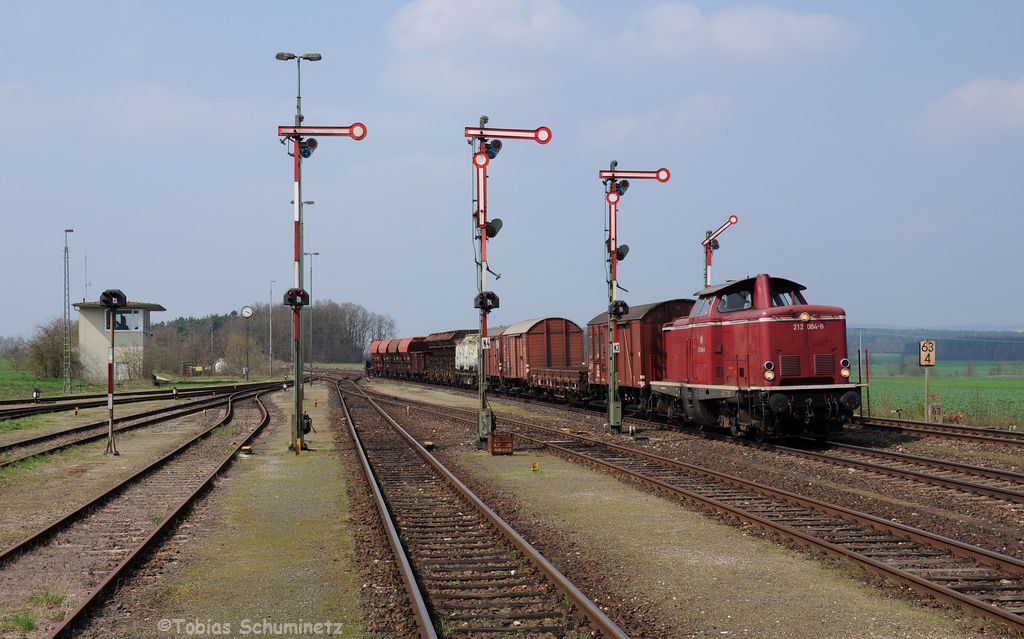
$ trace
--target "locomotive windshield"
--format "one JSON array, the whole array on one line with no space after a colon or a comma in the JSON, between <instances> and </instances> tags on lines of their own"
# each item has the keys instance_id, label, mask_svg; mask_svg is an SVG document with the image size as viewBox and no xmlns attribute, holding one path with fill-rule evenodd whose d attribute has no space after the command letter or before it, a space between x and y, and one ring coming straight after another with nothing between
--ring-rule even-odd
<instances>
[{"instance_id":1,"label":"locomotive windshield","mask_svg":"<svg viewBox=\"0 0 1024 639\"><path fill-rule=\"evenodd\" d=\"M805 299L799 291L773 291L772 298L772 305L775 307L781 307L801 305L806 305L807 303Z\"/></svg>"},{"instance_id":2,"label":"locomotive windshield","mask_svg":"<svg viewBox=\"0 0 1024 639\"><path fill-rule=\"evenodd\" d=\"M718 312L727 312L751 309L753 305L753 292L751 287L726 293L720 296L717 308Z\"/></svg>"}]
</instances>

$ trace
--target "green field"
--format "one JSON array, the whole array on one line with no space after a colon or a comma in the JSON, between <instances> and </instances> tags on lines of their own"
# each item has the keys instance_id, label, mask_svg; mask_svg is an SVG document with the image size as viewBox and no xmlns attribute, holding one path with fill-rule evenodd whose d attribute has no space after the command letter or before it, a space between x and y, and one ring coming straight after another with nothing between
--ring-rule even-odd
<instances>
[{"instance_id":1,"label":"green field","mask_svg":"<svg viewBox=\"0 0 1024 639\"><path fill-rule=\"evenodd\" d=\"M938 401L947 420L958 419L964 423L982 426L1024 426L1024 362L995 363L991 362L940 361L930 372L929 389L934 401ZM873 354L871 358L871 373L870 386L872 414L882 417L895 416L896 409L903 418L920 419L924 416L924 374L914 359L895 354ZM859 379L856 367L852 378Z\"/></svg>"},{"instance_id":2,"label":"green field","mask_svg":"<svg viewBox=\"0 0 1024 639\"><path fill-rule=\"evenodd\" d=\"M50 397L61 394L63 389L63 378L43 378L24 371L14 371L7 359L0 357L0 399L23 399L31 397L33 389L38 388L44 397ZM157 373L163 378L171 380L171 383L181 386L195 386L228 384L245 382L241 376L223 376L195 377L184 380L178 376L165 373ZM73 384L73 394L87 394L102 393L106 391L106 383L89 383L76 379ZM140 379L117 384L116 390L146 390L155 388L149 379ZM252 376L250 382L265 381L264 377Z\"/></svg>"}]
</instances>

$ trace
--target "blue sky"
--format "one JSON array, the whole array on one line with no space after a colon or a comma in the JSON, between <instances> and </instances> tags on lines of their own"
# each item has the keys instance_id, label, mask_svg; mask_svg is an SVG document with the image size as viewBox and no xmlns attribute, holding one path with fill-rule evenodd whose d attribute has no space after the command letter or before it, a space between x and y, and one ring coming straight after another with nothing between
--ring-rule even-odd
<instances>
[{"instance_id":1,"label":"blue sky","mask_svg":"<svg viewBox=\"0 0 1024 639\"><path fill-rule=\"evenodd\" d=\"M63 228L72 227L72 299L84 297L83 255L88 252L90 299L109 286L169 307L163 318L223 312L269 298L269 280L276 280L275 304L291 276L291 168L274 127L292 122L295 65L274 60L275 51L320 51L324 59L302 69L306 124L367 123L366 140L325 139L305 168L307 250L318 251L313 295L353 301L394 316L403 334L475 326L473 253L470 237L470 154L461 131L485 113L497 127L552 128L550 145L510 142L491 166L490 210L506 223L490 254L503 307L491 317L494 324L556 313L584 323L606 306L602 256L604 206L597 171L615 158L628 169L671 168L670 183L635 183L621 203L620 238L633 249L619 272L630 304L691 295L702 284L700 238L735 212L741 224L725 233L715 263L716 281L769 271L805 283L811 300L846 307L851 322L911 325L1024 324L1018 248L1024 227L1024 44L1019 38L1024 8L1020 2L579 2L496 0L372 3L138 2L116 1L9 3L0 30L0 201L3 211L0 335L23 334L61 312Z\"/></svg>"}]
</instances>

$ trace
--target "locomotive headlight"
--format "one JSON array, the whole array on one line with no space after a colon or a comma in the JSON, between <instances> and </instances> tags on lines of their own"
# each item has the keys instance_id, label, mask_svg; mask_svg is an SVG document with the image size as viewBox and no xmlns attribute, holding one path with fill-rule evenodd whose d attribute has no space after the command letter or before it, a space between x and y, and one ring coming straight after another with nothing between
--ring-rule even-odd
<instances>
[{"instance_id":1,"label":"locomotive headlight","mask_svg":"<svg viewBox=\"0 0 1024 639\"><path fill-rule=\"evenodd\" d=\"M764 373L764 378L766 381L770 381L774 380L775 376L775 374L773 370L766 370Z\"/></svg>"},{"instance_id":2,"label":"locomotive headlight","mask_svg":"<svg viewBox=\"0 0 1024 639\"><path fill-rule=\"evenodd\" d=\"M850 360L846 358L842 358L840 362L841 368L850 368Z\"/></svg>"},{"instance_id":3,"label":"locomotive headlight","mask_svg":"<svg viewBox=\"0 0 1024 639\"><path fill-rule=\"evenodd\" d=\"M842 377L847 379L850 377L851 371L849 368L842 368L840 372L840 373Z\"/></svg>"},{"instance_id":4,"label":"locomotive headlight","mask_svg":"<svg viewBox=\"0 0 1024 639\"><path fill-rule=\"evenodd\" d=\"M766 371L773 371L774 367L774 362L770 360L768 360L764 362L763 366Z\"/></svg>"},{"instance_id":5,"label":"locomotive headlight","mask_svg":"<svg viewBox=\"0 0 1024 639\"><path fill-rule=\"evenodd\" d=\"M800 313L800 315L798 316L800 320L805 322L809 321L810 317L811 317L809 313L805 311L805 312Z\"/></svg>"}]
</instances>

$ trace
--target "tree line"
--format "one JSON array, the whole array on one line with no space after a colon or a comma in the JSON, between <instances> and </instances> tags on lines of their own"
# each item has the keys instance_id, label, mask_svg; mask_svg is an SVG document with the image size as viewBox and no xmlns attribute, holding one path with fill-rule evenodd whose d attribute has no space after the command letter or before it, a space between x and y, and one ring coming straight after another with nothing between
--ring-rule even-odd
<instances>
[{"instance_id":1,"label":"tree line","mask_svg":"<svg viewBox=\"0 0 1024 639\"><path fill-rule=\"evenodd\" d=\"M861 329L853 328L848 330L848 347L854 353L862 341L865 350L877 353L894 353L917 357L920 339L935 339L938 355L944 360L1002 361L1007 362L1024 360L1024 333L1008 331L982 331L915 329Z\"/></svg>"},{"instance_id":2,"label":"tree line","mask_svg":"<svg viewBox=\"0 0 1024 639\"><path fill-rule=\"evenodd\" d=\"M255 313L247 320L236 311L197 318L187 317L152 324L145 358L133 367L133 376L148 375L154 371L178 374L186 363L210 366L223 359L230 373L240 373L248 358L250 369L254 374L266 375L270 370L271 321L273 325L273 373L283 375L290 361L293 338L291 308L263 303L253 305ZM371 311L358 304L324 299L303 310L303 347L307 361L328 363L361 361L365 349L371 341L396 336L396 325L393 317ZM30 337L0 337L0 352L13 368L45 377L62 377L64 359L63 318L58 317L38 326ZM78 355L78 323L73 319L71 328L73 376L80 377L81 367ZM309 340L311 321L313 340Z\"/></svg>"}]
</instances>

